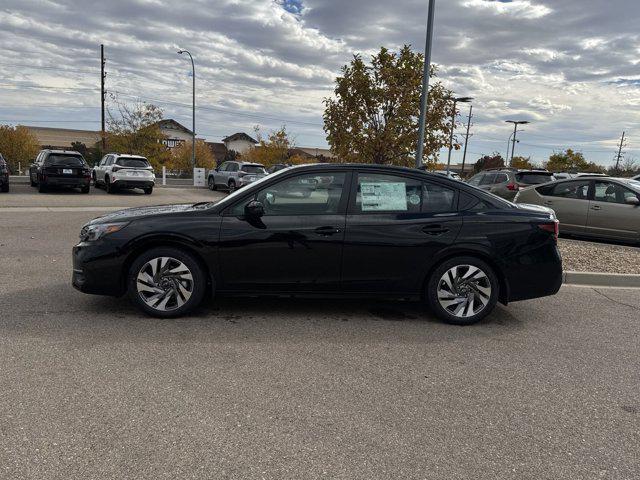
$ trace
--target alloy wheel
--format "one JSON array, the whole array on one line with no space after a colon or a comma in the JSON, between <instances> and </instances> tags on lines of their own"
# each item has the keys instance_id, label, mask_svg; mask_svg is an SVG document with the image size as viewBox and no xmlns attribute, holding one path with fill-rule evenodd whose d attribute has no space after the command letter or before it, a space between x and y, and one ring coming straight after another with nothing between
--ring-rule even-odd
<instances>
[{"instance_id":1,"label":"alloy wheel","mask_svg":"<svg viewBox=\"0 0 640 480\"><path fill-rule=\"evenodd\" d=\"M480 313L486 307L490 300L492 290L490 281L486 273L481 269L475 266L466 264L452 267L443 274L438 283L437 290L437 297L439 303L445 311L454 316L460 318L465 318L472 317Z\"/></svg>"},{"instance_id":2,"label":"alloy wheel","mask_svg":"<svg viewBox=\"0 0 640 480\"><path fill-rule=\"evenodd\" d=\"M184 263L172 257L158 257L150 260L142 266L137 275L137 292L146 305L155 310L164 312L180 308L190 299L194 291L194 282L192 273Z\"/></svg>"}]
</instances>

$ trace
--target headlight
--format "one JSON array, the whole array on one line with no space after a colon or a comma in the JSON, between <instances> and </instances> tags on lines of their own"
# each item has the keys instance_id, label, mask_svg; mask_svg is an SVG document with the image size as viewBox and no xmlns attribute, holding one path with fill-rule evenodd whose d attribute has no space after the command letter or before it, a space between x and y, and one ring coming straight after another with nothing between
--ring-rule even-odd
<instances>
[{"instance_id":1,"label":"headlight","mask_svg":"<svg viewBox=\"0 0 640 480\"><path fill-rule=\"evenodd\" d=\"M104 236L122 230L129 222L121 222L119 223L100 224L88 225L83 227L80 233L80 237L81 241L88 242L95 241Z\"/></svg>"}]
</instances>

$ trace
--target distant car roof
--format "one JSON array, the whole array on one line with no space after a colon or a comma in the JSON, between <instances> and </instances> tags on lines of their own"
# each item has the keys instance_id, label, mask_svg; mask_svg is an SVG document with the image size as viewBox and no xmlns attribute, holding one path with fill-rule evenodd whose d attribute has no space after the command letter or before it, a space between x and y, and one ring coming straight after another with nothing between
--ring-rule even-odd
<instances>
[{"instance_id":1,"label":"distant car roof","mask_svg":"<svg viewBox=\"0 0 640 480\"><path fill-rule=\"evenodd\" d=\"M49 153L56 154L76 155L82 155L77 151L69 150L49 149L47 149L43 150Z\"/></svg>"}]
</instances>

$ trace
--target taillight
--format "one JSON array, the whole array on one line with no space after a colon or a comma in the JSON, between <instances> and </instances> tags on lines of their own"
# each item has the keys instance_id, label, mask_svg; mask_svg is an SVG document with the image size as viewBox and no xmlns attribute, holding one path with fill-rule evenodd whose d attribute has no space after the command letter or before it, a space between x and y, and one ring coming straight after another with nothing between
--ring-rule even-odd
<instances>
[{"instance_id":1,"label":"taillight","mask_svg":"<svg viewBox=\"0 0 640 480\"><path fill-rule=\"evenodd\" d=\"M554 239L557 241L559 233L559 224L558 219L554 221L549 223L538 224L539 228L553 234Z\"/></svg>"},{"instance_id":2,"label":"taillight","mask_svg":"<svg viewBox=\"0 0 640 480\"><path fill-rule=\"evenodd\" d=\"M83 176L86 177L90 177L91 175L91 174L90 170L85 169L84 171L83 169Z\"/></svg>"},{"instance_id":3,"label":"taillight","mask_svg":"<svg viewBox=\"0 0 640 480\"><path fill-rule=\"evenodd\" d=\"M515 183L510 183L507 185L507 189L511 191L518 191L519 189L519 185Z\"/></svg>"}]
</instances>

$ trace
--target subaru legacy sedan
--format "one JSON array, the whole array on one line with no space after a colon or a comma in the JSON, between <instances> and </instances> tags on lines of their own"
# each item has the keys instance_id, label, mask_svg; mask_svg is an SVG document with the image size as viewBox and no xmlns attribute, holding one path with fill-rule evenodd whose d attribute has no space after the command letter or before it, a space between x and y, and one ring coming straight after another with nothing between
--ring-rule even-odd
<instances>
[{"instance_id":1,"label":"subaru legacy sedan","mask_svg":"<svg viewBox=\"0 0 640 480\"><path fill-rule=\"evenodd\" d=\"M127 209L97 218L82 227L79 243L73 249L73 285L82 292L116 296L127 294L140 309L155 317L178 317L199 306L206 294L260 296L379 297L409 299L426 302L434 314L445 322L463 325L475 323L489 314L497 304L556 294L561 285L562 267L557 245L557 222L552 210L539 206L516 205L458 181L413 169L386 166L325 164L294 167L269 175L218 202Z\"/></svg>"}]
</instances>

